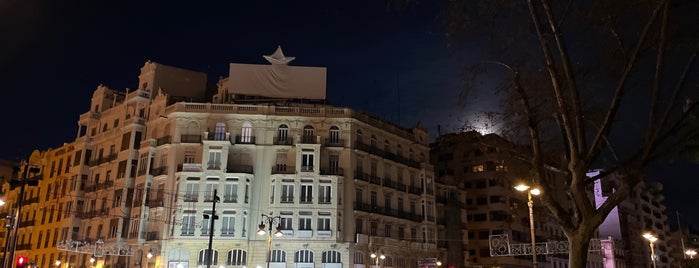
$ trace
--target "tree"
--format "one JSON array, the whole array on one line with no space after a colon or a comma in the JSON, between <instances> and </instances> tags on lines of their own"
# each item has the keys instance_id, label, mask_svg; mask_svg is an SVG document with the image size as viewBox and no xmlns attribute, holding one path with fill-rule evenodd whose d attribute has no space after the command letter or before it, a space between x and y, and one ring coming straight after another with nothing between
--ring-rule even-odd
<instances>
[{"instance_id":1,"label":"tree","mask_svg":"<svg viewBox=\"0 0 699 268\"><path fill-rule=\"evenodd\" d=\"M597 1L560 1L536 0L518 1L484 0L449 0L444 15L449 31L450 44L481 47L489 59L464 69L465 90L472 90L478 86L474 81L482 77L495 78L493 70L505 70L497 74L502 81L499 88L504 104L500 114L508 128L506 136L514 142L527 145L527 149L511 152L528 166L530 180L547 194L541 196L541 200L564 231L570 244L569 268L585 267L590 240L612 209L628 197L633 188L643 181L647 168L661 160L684 151L699 135L696 100L699 94L697 87L696 57L699 49L695 17L698 12L696 1L681 0ZM598 207L589 193L593 181L611 174L619 178L619 182L607 200ZM585 174L594 167L604 171L591 179ZM473 45L475 37L491 47Z\"/></svg>"}]
</instances>

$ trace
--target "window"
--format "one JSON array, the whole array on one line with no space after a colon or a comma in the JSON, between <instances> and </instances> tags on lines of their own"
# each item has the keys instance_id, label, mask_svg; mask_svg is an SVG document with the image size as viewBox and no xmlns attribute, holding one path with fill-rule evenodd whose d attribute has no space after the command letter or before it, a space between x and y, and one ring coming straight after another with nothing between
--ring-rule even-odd
<instances>
[{"instance_id":1,"label":"window","mask_svg":"<svg viewBox=\"0 0 699 268\"><path fill-rule=\"evenodd\" d=\"M370 144L371 148L377 148L377 139L373 134L370 139Z\"/></svg>"},{"instance_id":2,"label":"window","mask_svg":"<svg viewBox=\"0 0 699 268\"><path fill-rule=\"evenodd\" d=\"M208 236L210 231L211 223L212 218L211 215L212 214L209 210L208 212L204 212L205 216L202 223L201 228L201 235L204 236Z\"/></svg>"},{"instance_id":3,"label":"window","mask_svg":"<svg viewBox=\"0 0 699 268\"><path fill-rule=\"evenodd\" d=\"M308 217L300 217L299 220L299 226L298 230L311 230L311 223L312 219Z\"/></svg>"},{"instance_id":4,"label":"window","mask_svg":"<svg viewBox=\"0 0 699 268\"><path fill-rule=\"evenodd\" d=\"M194 235L195 223L195 216L191 214L187 214L183 216L182 225L182 230L181 228L182 234L180 235L185 236L190 236Z\"/></svg>"},{"instance_id":5,"label":"window","mask_svg":"<svg viewBox=\"0 0 699 268\"><path fill-rule=\"evenodd\" d=\"M284 203L293 203L294 201L294 185L290 184L284 184L283 186L282 184L282 189L281 202Z\"/></svg>"},{"instance_id":6,"label":"window","mask_svg":"<svg viewBox=\"0 0 699 268\"><path fill-rule=\"evenodd\" d=\"M340 175L339 160L339 156L337 155L329 155L329 167L328 165L329 170L329 174L336 174Z\"/></svg>"},{"instance_id":7,"label":"window","mask_svg":"<svg viewBox=\"0 0 699 268\"><path fill-rule=\"evenodd\" d=\"M378 234L378 222L374 221L373 220L370 224L370 235L375 236L379 235Z\"/></svg>"},{"instance_id":8,"label":"window","mask_svg":"<svg viewBox=\"0 0 699 268\"><path fill-rule=\"evenodd\" d=\"M198 190L199 186L198 182L193 182L195 183L187 183L186 186L185 194L184 199L185 202L197 202L198 200Z\"/></svg>"},{"instance_id":9,"label":"window","mask_svg":"<svg viewBox=\"0 0 699 268\"><path fill-rule=\"evenodd\" d=\"M195 163L195 155L190 153L191 154L185 154L184 159L184 163Z\"/></svg>"},{"instance_id":10,"label":"window","mask_svg":"<svg viewBox=\"0 0 699 268\"><path fill-rule=\"evenodd\" d=\"M224 215L221 221L222 225L221 234L223 236L234 236L235 228L235 216L231 215Z\"/></svg>"},{"instance_id":11,"label":"window","mask_svg":"<svg viewBox=\"0 0 699 268\"><path fill-rule=\"evenodd\" d=\"M390 238L392 234L392 225L390 224L385 224L384 229L384 235L385 237L389 237Z\"/></svg>"},{"instance_id":12,"label":"window","mask_svg":"<svg viewBox=\"0 0 699 268\"><path fill-rule=\"evenodd\" d=\"M312 195L313 189L312 185L308 184L303 184L302 186L301 184L300 202L303 203L312 203L313 200Z\"/></svg>"},{"instance_id":13,"label":"window","mask_svg":"<svg viewBox=\"0 0 699 268\"><path fill-rule=\"evenodd\" d=\"M340 144L340 131L338 127L337 126L333 126L330 128L329 137L329 141L328 139L329 144Z\"/></svg>"},{"instance_id":14,"label":"window","mask_svg":"<svg viewBox=\"0 0 699 268\"><path fill-rule=\"evenodd\" d=\"M223 202L228 203L237 203L237 198L238 186L237 182L232 182L234 183L227 182L224 187L224 198Z\"/></svg>"},{"instance_id":15,"label":"window","mask_svg":"<svg viewBox=\"0 0 699 268\"><path fill-rule=\"evenodd\" d=\"M211 150L213 151L209 151L209 157L207 165L209 170L220 170L221 168L221 151L215 151Z\"/></svg>"},{"instance_id":16,"label":"window","mask_svg":"<svg viewBox=\"0 0 699 268\"><path fill-rule=\"evenodd\" d=\"M242 126L240 142L243 143L254 143L254 137L252 133L252 126L249 122L245 122Z\"/></svg>"},{"instance_id":17,"label":"window","mask_svg":"<svg viewBox=\"0 0 699 268\"><path fill-rule=\"evenodd\" d=\"M300 250L295 252L294 261L297 263L313 263L313 252L309 250Z\"/></svg>"},{"instance_id":18,"label":"window","mask_svg":"<svg viewBox=\"0 0 699 268\"><path fill-rule=\"evenodd\" d=\"M285 124L283 124L278 127L277 134L276 138L275 136L274 144L281 145L291 145L292 143L292 139L288 137L289 133L289 127Z\"/></svg>"},{"instance_id":19,"label":"window","mask_svg":"<svg viewBox=\"0 0 699 268\"><path fill-rule=\"evenodd\" d=\"M282 250L272 250L271 253L270 258L270 262L277 263L285 263L286 261L286 253Z\"/></svg>"},{"instance_id":20,"label":"window","mask_svg":"<svg viewBox=\"0 0 699 268\"><path fill-rule=\"evenodd\" d=\"M282 217L279 224L279 228L282 230L293 230L292 222L292 217L290 216L282 216Z\"/></svg>"},{"instance_id":21,"label":"window","mask_svg":"<svg viewBox=\"0 0 699 268\"><path fill-rule=\"evenodd\" d=\"M363 134L361 130L357 130L356 135L356 143L361 144L363 144Z\"/></svg>"},{"instance_id":22,"label":"window","mask_svg":"<svg viewBox=\"0 0 699 268\"><path fill-rule=\"evenodd\" d=\"M197 265L217 265L218 256L218 252L217 250L213 250L209 251L208 249L204 250L200 250L198 258Z\"/></svg>"},{"instance_id":23,"label":"window","mask_svg":"<svg viewBox=\"0 0 699 268\"><path fill-rule=\"evenodd\" d=\"M364 234L363 227L364 222L363 221L362 219L355 219L355 223L356 233L360 234Z\"/></svg>"},{"instance_id":24,"label":"window","mask_svg":"<svg viewBox=\"0 0 699 268\"><path fill-rule=\"evenodd\" d=\"M216 123L215 127L214 136L214 140L218 141L222 141L225 140L226 132L226 127L225 123L219 122L220 123Z\"/></svg>"},{"instance_id":25,"label":"window","mask_svg":"<svg viewBox=\"0 0 699 268\"><path fill-rule=\"evenodd\" d=\"M312 150L308 151L304 149L303 153L302 151L302 156L301 171L306 172L313 171L314 161L314 154Z\"/></svg>"},{"instance_id":26,"label":"window","mask_svg":"<svg viewBox=\"0 0 699 268\"><path fill-rule=\"evenodd\" d=\"M324 251L322 254L322 263L341 263L341 253L337 251Z\"/></svg>"},{"instance_id":27,"label":"window","mask_svg":"<svg viewBox=\"0 0 699 268\"><path fill-rule=\"evenodd\" d=\"M319 197L318 203L321 204L330 204L331 202L331 185L326 185L322 184L320 185L319 186Z\"/></svg>"},{"instance_id":28,"label":"window","mask_svg":"<svg viewBox=\"0 0 699 268\"><path fill-rule=\"evenodd\" d=\"M229 250L226 265L236 265L238 266L247 265L247 252L241 249L235 249L230 251Z\"/></svg>"},{"instance_id":29,"label":"window","mask_svg":"<svg viewBox=\"0 0 699 268\"><path fill-rule=\"evenodd\" d=\"M217 184L213 183L207 183L206 186L205 193L205 197L204 201L206 202L210 202L214 201L214 191L218 190L217 189Z\"/></svg>"},{"instance_id":30,"label":"window","mask_svg":"<svg viewBox=\"0 0 699 268\"><path fill-rule=\"evenodd\" d=\"M330 218L328 217L319 217L317 220L318 223L317 230L322 231L326 231L331 230L330 227Z\"/></svg>"},{"instance_id":31,"label":"window","mask_svg":"<svg viewBox=\"0 0 699 268\"><path fill-rule=\"evenodd\" d=\"M304 143L315 144L314 128L311 126L308 125L304 127L302 137L302 142Z\"/></svg>"},{"instance_id":32,"label":"window","mask_svg":"<svg viewBox=\"0 0 699 268\"><path fill-rule=\"evenodd\" d=\"M354 255L354 263L357 264L364 264L364 254L362 252L358 251L356 251Z\"/></svg>"}]
</instances>

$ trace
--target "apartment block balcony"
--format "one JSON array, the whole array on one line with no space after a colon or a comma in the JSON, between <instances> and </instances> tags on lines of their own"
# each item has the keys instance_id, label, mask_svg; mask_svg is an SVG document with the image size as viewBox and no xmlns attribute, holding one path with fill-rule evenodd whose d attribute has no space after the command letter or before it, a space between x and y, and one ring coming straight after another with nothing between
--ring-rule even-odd
<instances>
[{"instance_id":1,"label":"apartment block balcony","mask_svg":"<svg viewBox=\"0 0 699 268\"><path fill-rule=\"evenodd\" d=\"M146 241L155 241L160 239L159 232L156 231L146 232Z\"/></svg>"},{"instance_id":2,"label":"apartment block balcony","mask_svg":"<svg viewBox=\"0 0 699 268\"><path fill-rule=\"evenodd\" d=\"M423 193L423 188L421 187L414 186L410 186L408 192L412 194L416 194L419 195Z\"/></svg>"},{"instance_id":3,"label":"apartment block balcony","mask_svg":"<svg viewBox=\"0 0 699 268\"><path fill-rule=\"evenodd\" d=\"M344 171L343 168L337 167L327 167L325 168L321 168L320 170L320 174L323 175L333 175L342 176L344 175Z\"/></svg>"},{"instance_id":4,"label":"apartment block balcony","mask_svg":"<svg viewBox=\"0 0 699 268\"><path fill-rule=\"evenodd\" d=\"M231 144L233 144L233 140L231 140L231 137L229 132L221 133L209 132L205 132L203 136L205 142L206 141L226 141L230 143Z\"/></svg>"},{"instance_id":5,"label":"apartment block balcony","mask_svg":"<svg viewBox=\"0 0 699 268\"><path fill-rule=\"evenodd\" d=\"M362 181L369 182L370 180L370 176L369 174L364 172L361 170L355 170L354 175L354 179L360 180Z\"/></svg>"},{"instance_id":6,"label":"apartment block balcony","mask_svg":"<svg viewBox=\"0 0 699 268\"><path fill-rule=\"evenodd\" d=\"M201 172L202 170L202 165L198 163L182 163L184 164L179 164L177 167L177 171L180 172Z\"/></svg>"},{"instance_id":7,"label":"apartment block balcony","mask_svg":"<svg viewBox=\"0 0 699 268\"><path fill-rule=\"evenodd\" d=\"M302 135L299 142L303 144L319 144L318 140L318 136L312 135Z\"/></svg>"},{"instance_id":8,"label":"apartment block balcony","mask_svg":"<svg viewBox=\"0 0 699 268\"><path fill-rule=\"evenodd\" d=\"M241 136L239 135L235 137L235 144L255 144L255 136Z\"/></svg>"},{"instance_id":9,"label":"apartment block balcony","mask_svg":"<svg viewBox=\"0 0 699 268\"><path fill-rule=\"evenodd\" d=\"M34 226L35 224L35 220L31 219L33 220L22 220L19 224L19 226L20 228L25 227Z\"/></svg>"},{"instance_id":10,"label":"apartment block balcony","mask_svg":"<svg viewBox=\"0 0 699 268\"><path fill-rule=\"evenodd\" d=\"M289 137L274 137L273 144L276 145L285 145L289 146L293 145L293 138Z\"/></svg>"},{"instance_id":11,"label":"apartment block balcony","mask_svg":"<svg viewBox=\"0 0 699 268\"><path fill-rule=\"evenodd\" d=\"M274 174L295 174L295 168L292 166L288 166L285 164L278 164L274 166L273 165L271 173Z\"/></svg>"},{"instance_id":12,"label":"apartment block balcony","mask_svg":"<svg viewBox=\"0 0 699 268\"><path fill-rule=\"evenodd\" d=\"M224 195L223 198L223 202L226 203L237 203L238 197L237 195Z\"/></svg>"},{"instance_id":13,"label":"apartment block balcony","mask_svg":"<svg viewBox=\"0 0 699 268\"><path fill-rule=\"evenodd\" d=\"M154 176L165 175L167 172L168 166L160 166L162 167L153 168L151 169L150 174L150 175Z\"/></svg>"},{"instance_id":14,"label":"apartment block balcony","mask_svg":"<svg viewBox=\"0 0 699 268\"><path fill-rule=\"evenodd\" d=\"M183 143L201 143L202 139L202 135L196 135L186 134L182 134L180 137L180 142Z\"/></svg>"},{"instance_id":15,"label":"apartment block balcony","mask_svg":"<svg viewBox=\"0 0 699 268\"><path fill-rule=\"evenodd\" d=\"M198 194L185 194L183 198L183 201L186 202L198 202Z\"/></svg>"},{"instance_id":16,"label":"apartment block balcony","mask_svg":"<svg viewBox=\"0 0 699 268\"><path fill-rule=\"evenodd\" d=\"M98 190L106 189L114 186L114 182L112 181L104 181L106 182L98 183L95 188Z\"/></svg>"},{"instance_id":17,"label":"apartment block balcony","mask_svg":"<svg viewBox=\"0 0 699 268\"><path fill-rule=\"evenodd\" d=\"M314 166L310 165L302 165L301 168L301 172L313 172L314 170Z\"/></svg>"},{"instance_id":18,"label":"apartment block balcony","mask_svg":"<svg viewBox=\"0 0 699 268\"><path fill-rule=\"evenodd\" d=\"M226 169L226 172L229 173L245 173L252 174L253 172L253 166L251 165L228 165Z\"/></svg>"},{"instance_id":19,"label":"apartment block balcony","mask_svg":"<svg viewBox=\"0 0 699 268\"><path fill-rule=\"evenodd\" d=\"M345 140L343 139L329 138L325 138L323 144L326 147L344 147L345 143Z\"/></svg>"},{"instance_id":20,"label":"apartment block balcony","mask_svg":"<svg viewBox=\"0 0 699 268\"><path fill-rule=\"evenodd\" d=\"M151 199L146 201L146 206L153 208L164 207L164 201L162 198L159 198L155 199Z\"/></svg>"},{"instance_id":21,"label":"apartment block balcony","mask_svg":"<svg viewBox=\"0 0 699 268\"><path fill-rule=\"evenodd\" d=\"M157 139L156 140L156 146L160 146L162 145L171 143L171 136L167 135L169 136L164 136Z\"/></svg>"}]
</instances>

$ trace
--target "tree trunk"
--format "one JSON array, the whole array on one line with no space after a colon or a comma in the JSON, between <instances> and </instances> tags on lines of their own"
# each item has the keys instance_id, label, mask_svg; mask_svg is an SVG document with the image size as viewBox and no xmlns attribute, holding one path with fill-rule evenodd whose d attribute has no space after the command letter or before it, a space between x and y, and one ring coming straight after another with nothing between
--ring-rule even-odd
<instances>
[{"instance_id":1,"label":"tree trunk","mask_svg":"<svg viewBox=\"0 0 699 268\"><path fill-rule=\"evenodd\" d=\"M583 230L578 229L576 233L571 234L567 234L569 245L569 268L586 268L587 259L591 235L585 235ZM584 228L583 226L578 228Z\"/></svg>"}]
</instances>

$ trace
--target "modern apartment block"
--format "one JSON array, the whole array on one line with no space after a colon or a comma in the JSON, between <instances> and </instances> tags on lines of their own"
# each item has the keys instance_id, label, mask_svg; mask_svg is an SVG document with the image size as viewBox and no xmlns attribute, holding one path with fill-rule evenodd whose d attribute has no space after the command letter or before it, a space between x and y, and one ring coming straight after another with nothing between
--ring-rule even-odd
<instances>
[{"instance_id":1,"label":"modern apartment block","mask_svg":"<svg viewBox=\"0 0 699 268\"><path fill-rule=\"evenodd\" d=\"M658 238L653 244L653 250L656 267L677 267L677 263L671 255L673 245L681 242L672 240L680 237L673 236L669 228L668 219L664 202L664 197L661 193L663 185L657 182L641 182L632 192L629 198L613 209L599 228L599 237L611 240L623 241L614 244L616 254L605 256L605 268L634 267L648 267L652 265L650 242L643 235L647 233ZM617 178L611 175L596 181L594 191L596 203L601 204L614 189ZM601 171L591 171L588 176L596 176Z\"/></svg>"},{"instance_id":2,"label":"modern apartment block","mask_svg":"<svg viewBox=\"0 0 699 268\"><path fill-rule=\"evenodd\" d=\"M272 61L273 65L231 65L231 76L218 80L218 92L206 103L206 75L149 61L141 69L138 89L119 91L101 85L94 91L89 110L79 117L77 138L67 145L44 153L44 171L44 181L53 183L45 197L43 187L37 206L54 210L52 227L39 227L57 253L35 251L42 268L59 260L61 267L207 267L356 267L417 267L418 260L438 257L434 174L429 159L428 133L421 126L406 129L387 121L352 109L323 104L325 85L324 70L295 68ZM286 78L298 76L323 79L286 84L292 86L306 85L324 92L284 92L280 95L253 95L258 82L262 92L272 92L269 87L289 81L271 81L281 77L240 76L246 72L284 72ZM281 237L256 234L260 226L272 231L270 224L280 228ZM88 249L99 243L97 254L70 247L76 243ZM29 250L38 249L38 244L31 244Z\"/></svg>"},{"instance_id":3,"label":"modern apartment block","mask_svg":"<svg viewBox=\"0 0 699 268\"><path fill-rule=\"evenodd\" d=\"M437 190L439 234L440 244L445 246L450 264L460 260L457 267L532 267L532 256L524 254L492 254L490 241L491 235L506 235L510 244L530 244L531 240L527 194L515 190L514 186L525 181L514 174L504 149L513 146L509 142L495 134L482 135L474 131L440 135L431 147L431 157L437 176ZM537 243L548 242L562 242L568 241L545 207L537 204L537 198L533 197L534 226ZM562 268L568 265L567 254L537 255L538 267ZM588 257L588 267L602 267L602 257L600 252L591 252Z\"/></svg>"}]
</instances>

